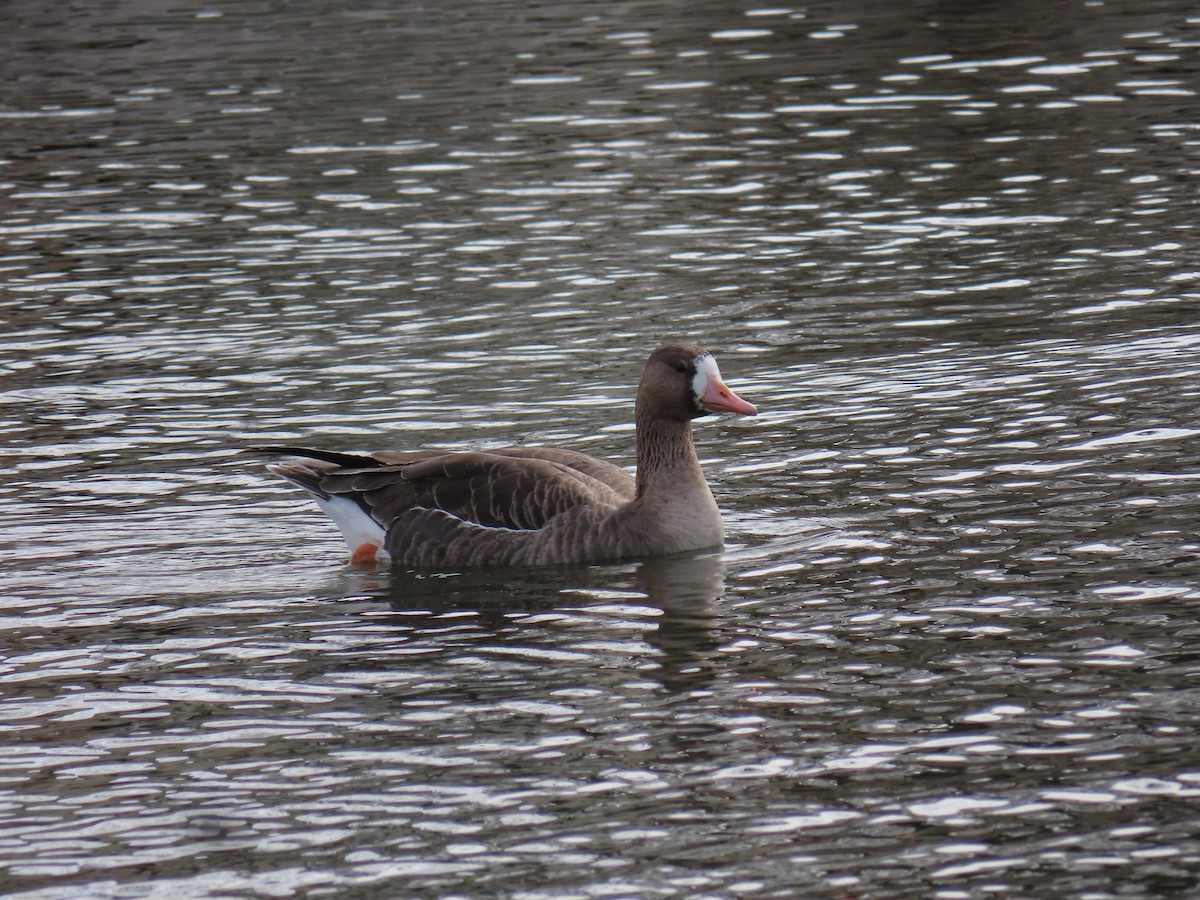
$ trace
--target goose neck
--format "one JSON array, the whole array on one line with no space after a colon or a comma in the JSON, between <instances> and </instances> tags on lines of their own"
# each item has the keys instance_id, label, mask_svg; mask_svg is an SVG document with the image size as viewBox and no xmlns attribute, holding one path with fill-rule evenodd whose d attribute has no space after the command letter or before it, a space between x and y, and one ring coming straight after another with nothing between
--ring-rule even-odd
<instances>
[{"instance_id":1,"label":"goose neck","mask_svg":"<svg viewBox=\"0 0 1200 900\"><path fill-rule=\"evenodd\" d=\"M703 480L693 444L690 421L680 422L658 418L637 417L637 461L636 490L638 497L653 489L679 490L697 477Z\"/></svg>"}]
</instances>

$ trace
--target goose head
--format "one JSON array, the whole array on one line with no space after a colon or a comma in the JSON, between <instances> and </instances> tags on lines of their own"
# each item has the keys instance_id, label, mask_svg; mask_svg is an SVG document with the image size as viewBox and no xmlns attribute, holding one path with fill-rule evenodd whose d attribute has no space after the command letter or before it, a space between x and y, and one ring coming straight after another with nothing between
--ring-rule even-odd
<instances>
[{"instance_id":1,"label":"goose head","mask_svg":"<svg viewBox=\"0 0 1200 900\"><path fill-rule=\"evenodd\" d=\"M716 361L709 352L694 344L667 344L657 349L650 357L645 367L637 395L637 415L683 422L710 413L729 412L741 415L756 415L756 408L733 392L722 380Z\"/></svg>"}]
</instances>

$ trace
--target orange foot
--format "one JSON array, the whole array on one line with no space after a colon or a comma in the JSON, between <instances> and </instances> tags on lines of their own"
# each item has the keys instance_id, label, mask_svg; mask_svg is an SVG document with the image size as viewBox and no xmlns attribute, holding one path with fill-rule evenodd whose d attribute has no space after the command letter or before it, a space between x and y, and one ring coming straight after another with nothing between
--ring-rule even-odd
<instances>
[{"instance_id":1,"label":"orange foot","mask_svg":"<svg viewBox=\"0 0 1200 900\"><path fill-rule=\"evenodd\" d=\"M350 560L350 564L354 566L374 566L377 561L377 555L379 550L379 546L371 543L362 543L353 553Z\"/></svg>"}]
</instances>

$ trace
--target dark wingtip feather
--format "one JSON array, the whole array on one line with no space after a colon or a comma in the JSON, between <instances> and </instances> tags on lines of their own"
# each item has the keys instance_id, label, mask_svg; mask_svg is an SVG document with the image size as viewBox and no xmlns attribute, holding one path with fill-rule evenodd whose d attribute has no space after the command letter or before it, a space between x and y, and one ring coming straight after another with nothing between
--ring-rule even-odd
<instances>
[{"instance_id":1,"label":"dark wingtip feather","mask_svg":"<svg viewBox=\"0 0 1200 900\"><path fill-rule=\"evenodd\" d=\"M382 463L370 456L283 445L259 445L245 448L240 452L288 456L313 459L334 464L334 465L360 468L379 467Z\"/></svg>"},{"instance_id":2,"label":"dark wingtip feather","mask_svg":"<svg viewBox=\"0 0 1200 900\"><path fill-rule=\"evenodd\" d=\"M311 494L323 500L331 500L331 495L321 487L322 472L303 463L283 464L271 464L267 466L268 470L291 482Z\"/></svg>"}]
</instances>

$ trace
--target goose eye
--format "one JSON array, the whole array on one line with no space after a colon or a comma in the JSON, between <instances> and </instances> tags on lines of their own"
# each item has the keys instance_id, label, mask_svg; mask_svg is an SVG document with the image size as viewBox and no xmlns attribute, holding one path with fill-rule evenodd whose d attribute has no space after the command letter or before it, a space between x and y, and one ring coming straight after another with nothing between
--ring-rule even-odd
<instances>
[{"instance_id":1,"label":"goose eye","mask_svg":"<svg viewBox=\"0 0 1200 900\"><path fill-rule=\"evenodd\" d=\"M673 367L677 372L682 373L687 372L688 368L687 364L681 360L673 363Z\"/></svg>"}]
</instances>

